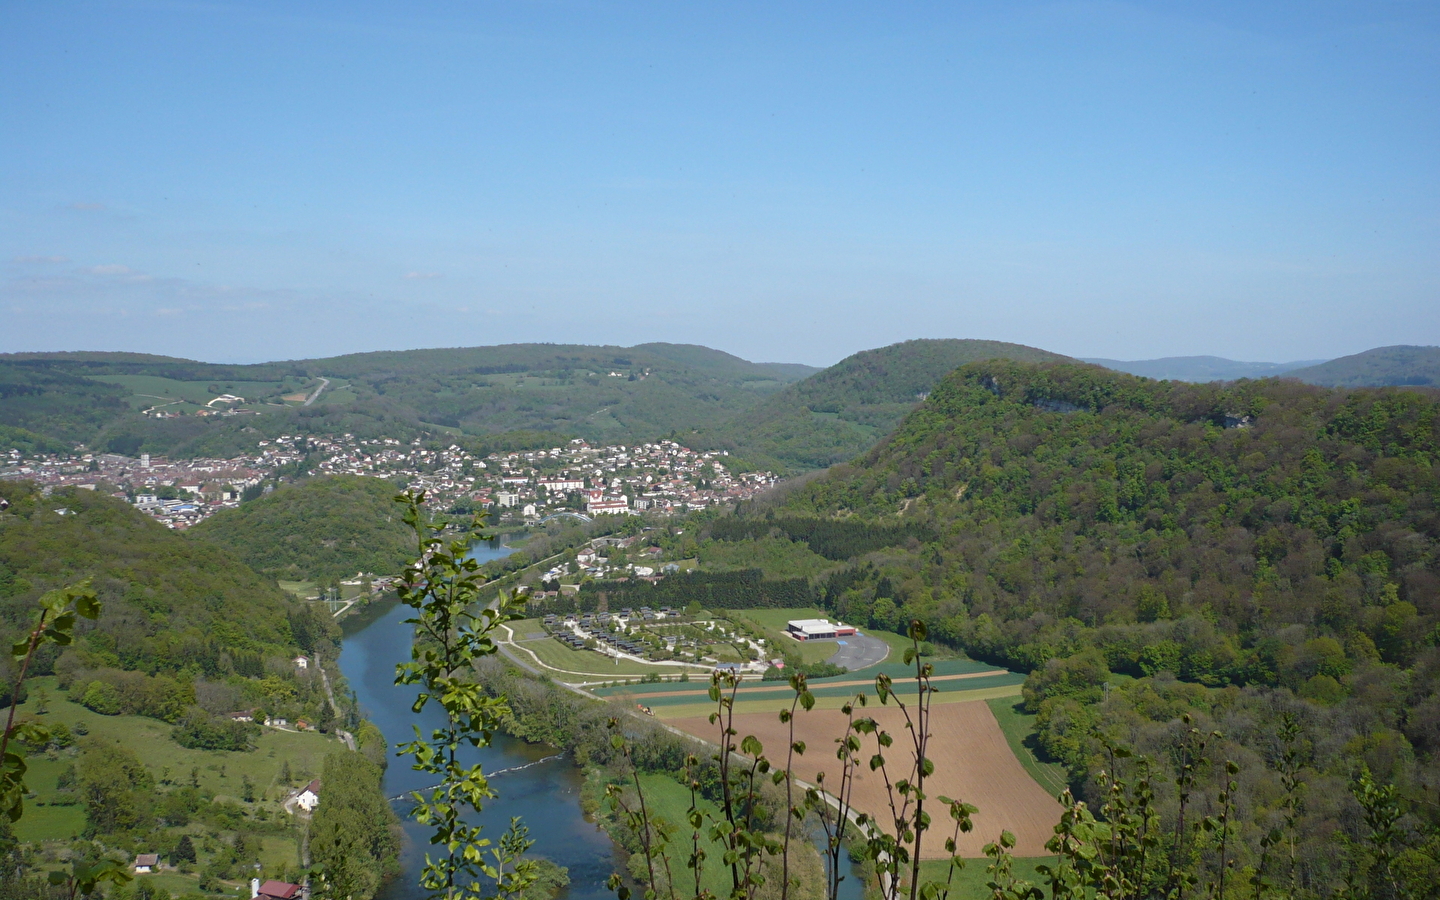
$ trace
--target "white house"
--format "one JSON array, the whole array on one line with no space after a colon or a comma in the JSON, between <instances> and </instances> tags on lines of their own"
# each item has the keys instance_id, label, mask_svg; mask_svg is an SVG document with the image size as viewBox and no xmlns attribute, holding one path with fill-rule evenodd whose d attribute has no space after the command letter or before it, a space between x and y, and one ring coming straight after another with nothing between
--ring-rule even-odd
<instances>
[{"instance_id":1,"label":"white house","mask_svg":"<svg viewBox=\"0 0 1440 900\"><path fill-rule=\"evenodd\" d=\"M499 506L506 508L512 508L516 506L520 498L519 494L505 491L495 493L494 497Z\"/></svg>"},{"instance_id":2,"label":"white house","mask_svg":"<svg viewBox=\"0 0 1440 900\"><path fill-rule=\"evenodd\" d=\"M302 655L303 656L297 656L293 661L297 669L304 670L308 668L308 658Z\"/></svg>"},{"instance_id":3,"label":"white house","mask_svg":"<svg viewBox=\"0 0 1440 900\"><path fill-rule=\"evenodd\" d=\"M540 487L550 491L566 492L583 490L585 486L583 478L565 477L555 477L551 478L542 478L539 483Z\"/></svg>"},{"instance_id":4,"label":"white house","mask_svg":"<svg viewBox=\"0 0 1440 900\"><path fill-rule=\"evenodd\" d=\"M296 804L308 812L312 812L319 803L321 786L320 779L311 781L296 797Z\"/></svg>"},{"instance_id":5,"label":"white house","mask_svg":"<svg viewBox=\"0 0 1440 900\"><path fill-rule=\"evenodd\" d=\"M148 874L158 867L158 854L138 854L135 860L134 869L135 874Z\"/></svg>"}]
</instances>

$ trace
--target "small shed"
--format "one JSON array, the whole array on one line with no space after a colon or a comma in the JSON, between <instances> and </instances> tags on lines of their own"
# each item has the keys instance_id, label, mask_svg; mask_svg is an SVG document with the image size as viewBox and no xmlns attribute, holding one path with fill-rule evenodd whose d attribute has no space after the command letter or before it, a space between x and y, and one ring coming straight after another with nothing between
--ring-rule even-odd
<instances>
[{"instance_id":1,"label":"small shed","mask_svg":"<svg viewBox=\"0 0 1440 900\"><path fill-rule=\"evenodd\" d=\"M149 874L159 866L159 859L158 854L138 854L134 863L134 872L137 874Z\"/></svg>"}]
</instances>

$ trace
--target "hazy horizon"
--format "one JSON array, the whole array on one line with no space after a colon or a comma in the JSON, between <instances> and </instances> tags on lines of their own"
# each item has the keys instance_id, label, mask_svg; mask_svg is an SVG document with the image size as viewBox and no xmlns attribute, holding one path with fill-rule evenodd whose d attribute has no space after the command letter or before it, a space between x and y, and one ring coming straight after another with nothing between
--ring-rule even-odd
<instances>
[{"instance_id":1,"label":"hazy horizon","mask_svg":"<svg viewBox=\"0 0 1440 900\"><path fill-rule=\"evenodd\" d=\"M368 3L232 7L148 0L14 6L0 41L0 113L9 137L0 150L0 351L125 350L230 362L322 357L361 351L534 342L631 345L651 341L704 344L753 360L828 365L854 352L917 337L1002 339L1073 356L1131 360L1200 355L1275 362L1334 358L1392 344L1440 344L1440 130L1430 87L1440 51L1440 9L1422 6L1074 3L891 6L738 4L715 10L663 6L435 4L420 12Z\"/></svg>"}]
</instances>

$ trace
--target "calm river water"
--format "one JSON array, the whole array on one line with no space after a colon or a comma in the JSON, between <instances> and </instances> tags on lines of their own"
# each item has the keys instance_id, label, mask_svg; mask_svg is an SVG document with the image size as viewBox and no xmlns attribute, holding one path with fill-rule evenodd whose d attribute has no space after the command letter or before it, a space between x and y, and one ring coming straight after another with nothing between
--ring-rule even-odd
<instances>
[{"instance_id":1,"label":"calm river water","mask_svg":"<svg viewBox=\"0 0 1440 900\"><path fill-rule=\"evenodd\" d=\"M583 817L579 806L580 771L556 750L497 734L493 746L475 751L500 796L489 802L480 820L493 840L503 834L512 816L521 816L535 842L532 852L569 868L568 900L600 900L614 897L604 884L613 868L612 844L607 835ZM411 611L398 604L374 604L361 615L344 621L344 644L338 663L359 701L363 714L378 726L392 746L412 739L415 725L428 732L444 717L435 706L416 716L410 709L416 689L394 686L395 664L408 661L413 630L402 622ZM377 900L414 900L425 895L416 885L428 846L428 833L406 817L410 803L402 799L394 804L405 824L406 842L401 858L402 874L381 892ZM385 793L393 798L433 784L432 778L410 769L405 759L392 757L384 778ZM477 545L473 555L482 562L509 554L497 544Z\"/></svg>"},{"instance_id":2,"label":"calm river water","mask_svg":"<svg viewBox=\"0 0 1440 900\"><path fill-rule=\"evenodd\" d=\"M571 884L560 900L610 900L615 895L604 886L613 868L613 844L605 833L584 818L580 808L581 773L568 758L549 746L529 744L499 733L491 746L472 751L483 764L499 797L490 801L480 819L493 841L503 834L513 816L521 817L535 842L531 852L568 868ZM402 622L412 610L402 604L375 604L343 622L344 639L338 665L357 696L363 714L378 726L391 746L413 739L415 725L427 733L443 720L443 713L433 705L418 715L410 711L416 689L395 686L395 665L409 660L413 629ZM418 900L425 896L417 884L428 845L428 832L407 817L411 804L404 798L393 803L404 824L406 839L401 856L402 874L380 892L376 900ZM385 794L393 799L434 784L430 777L411 769L405 759L393 757L384 777ZM497 542L476 545L471 555L483 563L510 553ZM862 900L862 884L853 874L841 884L840 900Z\"/></svg>"}]
</instances>

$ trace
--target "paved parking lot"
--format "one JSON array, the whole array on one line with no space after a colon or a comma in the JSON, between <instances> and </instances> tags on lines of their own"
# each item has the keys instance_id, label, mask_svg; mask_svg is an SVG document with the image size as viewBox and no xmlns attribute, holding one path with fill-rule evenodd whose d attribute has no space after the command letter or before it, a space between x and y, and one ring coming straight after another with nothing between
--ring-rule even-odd
<instances>
[{"instance_id":1,"label":"paved parking lot","mask_svg":"<svg viewBox=\"0 0 1440 900\"><path fill-rule=\"evenodd\" d=\"M877 664L885 659L889 651L889 645L881 639L861 634L834 639L839 646L836 651L827 661L832 664L841 666L848 670L853 671Z\"/></svg>"}]
</instances>

